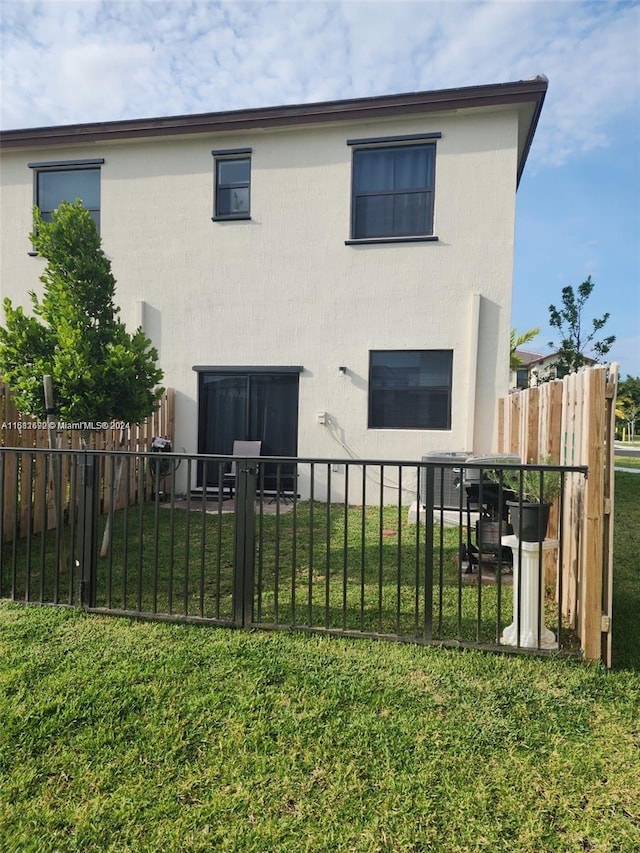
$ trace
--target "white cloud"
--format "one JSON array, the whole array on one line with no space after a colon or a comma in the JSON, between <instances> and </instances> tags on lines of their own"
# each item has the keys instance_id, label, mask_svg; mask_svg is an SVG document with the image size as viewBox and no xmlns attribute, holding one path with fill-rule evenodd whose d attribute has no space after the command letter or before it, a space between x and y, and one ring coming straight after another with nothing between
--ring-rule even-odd
<instances>
[{"instance_id":1,"label":"white cloud","mask_svg":"<svg viewBox=\"0 0 640 853\"><path fill-rule=\"evenodd\" d=\"M636 3L464 2L211 2L204 0L160 0L145 2L51 0L39 3L5 0L1 22L2 46L2 127L17 127L208 111L515 80L545 72L550 79L549 94L532 154L533 161L560 164L574 154L607 144L613 125L638 108L640 11Z\"/></svg>"},{"instance_id":2,"label":"white cloud","mask_svg":"<svg viewBox=\"0 0 640 853\"><path fill-rule=\"evenodd\" d=\"M105 109L117 114L125 112L128 105L128 93L134 90L144 88L148 82L147 68L152 52L151 46L144 43L137 43L110 45L96 37L77 46L70 47L61 58L57 71L57 83L68 93L66 99L72 111L77 114L89 113L96 115L97 111Z\"/></svg>"},{"instance_id":3,"label":"white cloud","mask_svg":"<svg viewBox=\"0 0 640 853\"><path fill-rule=\"evenodd\" d=\"M529 215L519 224L513 325L525 328L558 297L562 285L576 282L591 272L602 286L593 297L593 316L612 310L611 330L620 337L612 354L628 373L640 376L640 347L636 335L638 223L629 150L640 135L640 4L636 2L581 2L577 0L480 2L423 0L266 2L187 0L0 0L0 126L8 128L192 113L512 81L544 73L550 78L549 90L520 193L520 210L530 188ZM597 151L608 147L619 156L625 168L618 169ZM575 181L556 182L576 164ZM541 264L541 245L556 265ZM599 168L599 185L585 170ZM545 167L566 166L551 174Z\"/></svg>"}]
</instances>

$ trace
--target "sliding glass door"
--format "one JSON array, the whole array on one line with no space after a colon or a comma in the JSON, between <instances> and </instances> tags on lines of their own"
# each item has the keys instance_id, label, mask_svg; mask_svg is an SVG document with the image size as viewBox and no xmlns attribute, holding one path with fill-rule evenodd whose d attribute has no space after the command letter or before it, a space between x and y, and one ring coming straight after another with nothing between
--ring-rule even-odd
<instances>
[{"instance_id":1,"label":"sliding glass door","mask_svg":"<svg viewBox=\"0 0 640 853\"><path fill-rule=\"evenodd\" d=\"M299 369L285 371L269 370L216 369L199 370L199 408L198 449L199 453L232 454L234 440L258 440L262 442L261 452L262 456L296 456L297 450ZM201 467L198 473L198 487L218 488L218 466L207 466L206 484ZM276 489L277 465L264 465L265 489ZM287 470L281 468L280 475L287 480L279 484L286 491L293 489L292 466L286 466Z\"/></svg>"}]
</instances>

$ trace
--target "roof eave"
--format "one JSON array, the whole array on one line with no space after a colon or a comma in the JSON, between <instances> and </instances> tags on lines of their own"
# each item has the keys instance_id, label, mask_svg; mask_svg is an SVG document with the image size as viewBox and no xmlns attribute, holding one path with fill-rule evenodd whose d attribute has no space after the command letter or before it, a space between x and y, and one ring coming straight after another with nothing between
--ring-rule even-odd
<instances>
[{"instance_id":1,"label":"roof eave","mask_svg":"<svg viewBox=\"0 0 640 853\"><path fill-rule=\"evenodd\" d=\"M91 143L125 139L226 132L240 130L284 127L378 118L417 112L435 112L524 103L532 103L533 109L523 148L519 154L517 180L521 176L533 138L548 86L547 77L539 76L528 80L516 82L343 100L188 115L17 129L0 132L0 148L7 149Z\"/></svg>"}]
</instances>

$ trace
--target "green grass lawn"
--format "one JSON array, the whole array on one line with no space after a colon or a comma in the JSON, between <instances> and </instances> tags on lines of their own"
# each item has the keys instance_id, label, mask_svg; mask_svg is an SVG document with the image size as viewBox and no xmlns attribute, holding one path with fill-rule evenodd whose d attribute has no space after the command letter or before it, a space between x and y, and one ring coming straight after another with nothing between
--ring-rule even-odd
<instances>
[{"instance_id":1,"label":"green grass lawn","mask_svg":"<svg viewBox=\"0 0 640 853\"><path fill-rule=\"evenodd\" d=\"M616 456L614 458L614 463L616 468L630 468L640 470L640 457Z\"/></svg>"},{"instance_id":2,"label":"green grass lawn","mask_svg":"<svg viewBox=\"0 0 640 853\"><path fill-rule=\"evenodd\" d=\"M616 668L628 668L640 673L640 474L616 472L615 479L616 486L615 495L613 594L613 661Z\"/></svg>"},{"instance_id":3,"label":"green grass lawn","mask_svg":"<svg viewBox=\"0 0 640 853\"><path fill-rule=\"evenodd\" d=\"M12 853L65 853L69 851L237 851L241 853L358 851L492 851L526 853L587 851L633 853L640 848L640 655L638 560L640 513L636 474L616 475L614 633L615 671L566 659L540 659L279 632L273 634L132 621L57 609L0 604L0 850Z\"/></svg>"},{"instance_id":4,"label":"green grass lawn","mask_svg":"<svg viewBox=\"0 0 640 853\"><path fill-rule=\"evenodd\" d=\"M297 503L296 511L280 515L259 514L256 523L255 593L253 603L253 621L261 626L272 625L383 634L413 639L425 637L425 572L424 521L419 529L408 521L406 507L348 507L306 502ZM232 615L234 515L200 512L196 501L191 511L151 503L114 514L111 552L98 560L95 604L98 608L205 618L231 623ZM463 574L458 557L464 529L435 526L431 617L433 637L446 641L489 644L497 643L504 627L514 619L510 567L502 565L505 582L497 586L485 567L483 585ZM2 589L16 588L15 598L36 601L70 601L75 581L72 569L56 573L56 530L51 530L44 539L39 535L4 544ZM550 595L545 606L547 628L557 632L558 611ZM575 637L568 630L562 638L562 648L572 649ZM69 544L72 537L67 527L64 538Z\"/></svg>"}]
</instances>

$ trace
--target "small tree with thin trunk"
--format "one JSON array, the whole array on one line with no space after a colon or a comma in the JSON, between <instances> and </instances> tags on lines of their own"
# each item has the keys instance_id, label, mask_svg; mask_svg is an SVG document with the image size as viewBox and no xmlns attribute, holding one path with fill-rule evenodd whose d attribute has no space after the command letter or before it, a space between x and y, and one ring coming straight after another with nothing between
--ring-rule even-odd
<instances>
[{"instance_id":1,"label":"small tree with thin trunk","mask_svg":"<svg viewBox=\"0 0 640 853\"><path fill-rule=\"evenodd\" d=\"M600 361L607 355L615 341L615 336L611 335L599 339L595 338L609 320L610 315L607 311L602 317L593 319L590 326L585 327L583 315L584 307L592 292L595 285L590 276L578 286L576 292L572 286L567 286L562 289L562 305L558 308L553 304L549 306L550 317L549 325L557 330L560 336L560 343L549 342L549 346L557 351L557 357L554 366L565 373L575 372L590 360Z\"/></svg>"},{"instance_id":2,"label":"small tree with thin trunk","mask_svg":"<svg viewBox=\"0 0 640 853\"><path fill-rule=\"evenodd\" d=\"M38 209L34 210L34 232L29 236L37 253L48 261L40 279L43 285L42 299L31 291L32 314L26 314L22 307L14 307L8 298L4 300L5 326L0 326L0 375L10 387L19 410L41 420L47 417L42 376L52 376L57 418L77 425L117 420L133 424L141 422L153 412L163 391L159 385L164 374L156 365L158 354L140 328L130 335L119 316L120 309L114 304L116 282L111 270L111 263L104 253L94 221L79 199L74 204L63 202L53 214L51 222L44 221ZM83 439L86 445L87 432L83 430Z\"/></svg>"},{"instance_id":3,"label":"small tree with thin trunk","mask_svg":"<svg viewBox=\"0 0 640 853\"><path fill-rule=\"evenodd\" d=\"M633 377L628 375L626 379L618 383L618 393L616 401L616 422L623 437L626 432L626 437L631 441L635 440L636 430L636 425L640 419L640 377Z\"/></svg>"},{"instance_id":4,"label":"small tree with thin trunk","mask_svg":"<svg viewBox=\"0 0 640 853\"><path fill-rule=\"evenodd\" d=\"M158 386L163 374L156 365L157 353L141 329L128 333L114 301L116 283L109 259L104 254L94 221L80 201L60 204L50 223L43 220L38 209L34 210L35 228L30 237L37 253L48 261L41 279L44 286L42 298L30 291L33 313L27 316L22 307L14 307L8 298L4 300L5 326L0 326L0 375L11 388L19 410L44 421L46 414L42 375L52 375L58 417L70 423L122 421L140 423L153 412L162 393Z\"/></svg>"}]
</instances>

